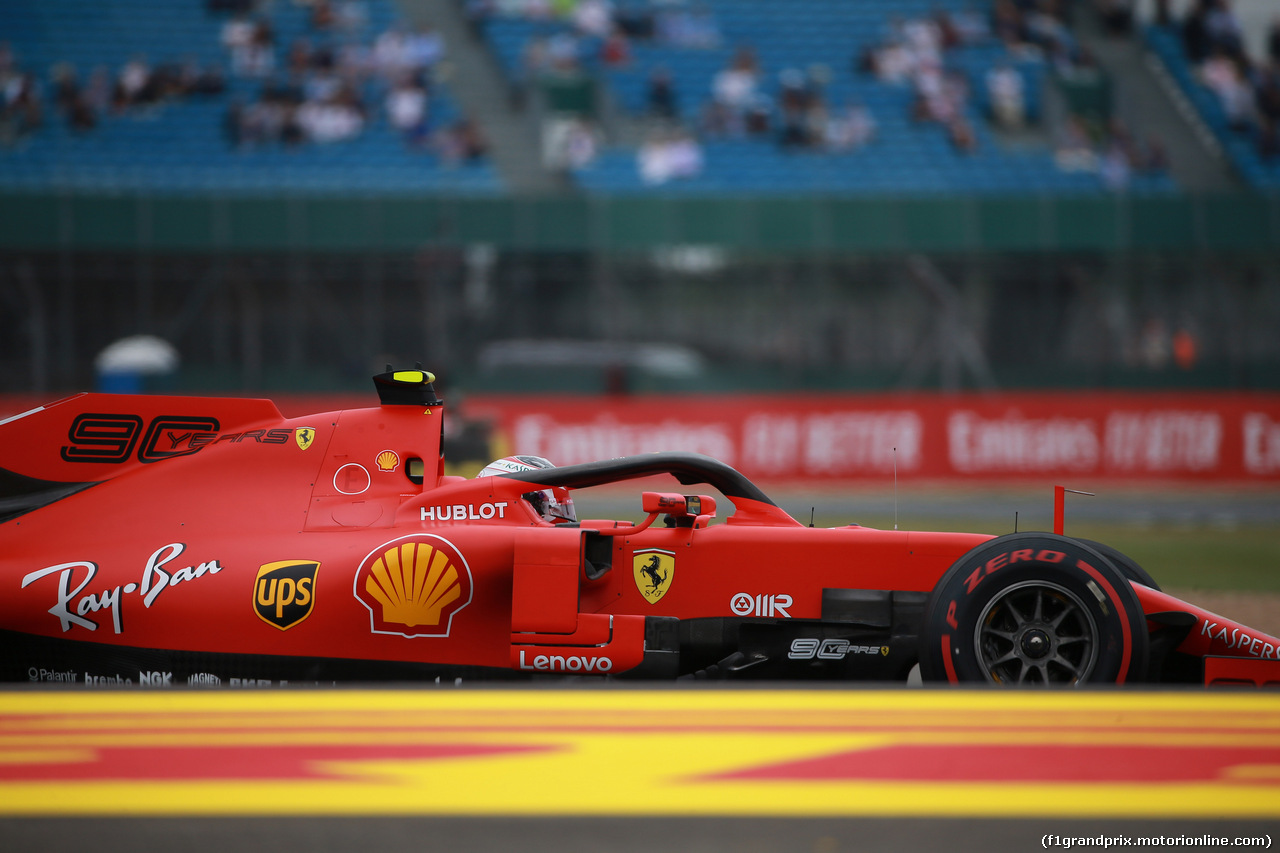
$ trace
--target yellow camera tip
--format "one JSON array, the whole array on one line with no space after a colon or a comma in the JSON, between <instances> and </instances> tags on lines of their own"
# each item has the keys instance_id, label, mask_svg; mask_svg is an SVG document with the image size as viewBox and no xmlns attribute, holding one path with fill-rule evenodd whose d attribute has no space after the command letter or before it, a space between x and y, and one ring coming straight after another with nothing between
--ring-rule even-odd
<instances>
[{"instance_id":1,"label":"yellow camera tip","mask_svg":"<svg viewBox=\"0 0 1280 853\"><path fill-rule=\"evenodd\" d=\"M434 383L435 377L432 373L423 371L413 370L411 371L395 371L392 376L393 381L419 384Z\"/></svg>"}]
</instances>

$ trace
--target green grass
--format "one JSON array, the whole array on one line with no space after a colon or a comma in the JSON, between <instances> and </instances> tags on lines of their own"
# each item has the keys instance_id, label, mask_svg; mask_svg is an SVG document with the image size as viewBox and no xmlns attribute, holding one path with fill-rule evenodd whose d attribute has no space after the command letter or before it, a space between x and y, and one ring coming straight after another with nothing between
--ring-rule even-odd
<instances>
[{"instance_id":1,"label":"green grass","mask_svg":"<svg viewBox=\"0 0 1280 853\"><path fill-rule=\"evenodd\" d=\"M1162 587L1219 590L1280 592L1280 532L1271 526L1257 525L1226 526L1159 524L1144 525L1086 522L1072 523L1068 517L1066 534L1107 544L1136 560ZM943 519L915 528L1000 534L1012 529L996 529L987 521L958 519ZM893 529L892 517L859 519L866 526ZM834 526L844 521L818 519L818 526Z\"/></svg>"},{"instance_id":2,"label":"green grass","mask_svg":"<svg viewBox=\"0 0 1280 853\"><path fill-rule=\"evenodd\" d=\"M1239 526L1231 529L1214 527L1188 528L1168 524L1143 528L1127 525L1082 525L1077 529L1069 528L1068 533L1108 544L1137 561L1163 587L1280 592L1280 535L1273 527Z\"/></svg>"}]
</instances>

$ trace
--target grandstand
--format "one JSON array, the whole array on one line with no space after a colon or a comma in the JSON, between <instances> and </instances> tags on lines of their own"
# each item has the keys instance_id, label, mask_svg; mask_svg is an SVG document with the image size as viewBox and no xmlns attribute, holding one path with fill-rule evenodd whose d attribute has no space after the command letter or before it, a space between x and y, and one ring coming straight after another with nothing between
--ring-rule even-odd
<instances>
[{"instance_id":1,"label":"grandstand","mask_svg":"<svg viewBox=\"0 0 1280 853\"><path fill-rule=\"evenodd\" d=\"M1276 387L1280 380L1277 165L1260 145L1262 128L1229 123L1185 51L1179 24L1193 0L1176 3L1172 26L1141 18L1129 32L1110 33L1094 0L1062 0L1063 20L1039 20L1039 36L998 37L994 10L1039 5L1007 0L612 0L612 12L635 28L619 62L606 29L584 34L575 13L596 0L329 0L343 25L317 26L323 0L7 0L0 12L0 389L80 389L93 383L92 356L122 336L159 335L182 354L181 386L196 391L363 387L371 366L421 360L475 389L497 380L479 370L486 346L512 339L680 345L700 354L708 368L683 390L966 387ZM231 133L236 115L299 85L287 72L300 41L350 62L361 126L340 140ZM943 12L968 35L941 52L940 84L966 92L946 119L935 114L921 80L882 74L884 49ZM399 81L376 60L384 36L432 30L445 40L444 59L413 66L429 87L427 122L407 132L386 105ZM754 54L759 132L710 108L722 73L745 47ZM806 125L803 142L789 137L794 81L832 117L865 108L874 131L836 143ZM188 89L117 105L111 89L140 59L150 70L209 79ZM227 38L242 6L269 27L272 72L243 65ZM653 140L674 140L697 152L689 173L656 181L643 160ZM989 73L1007 69L1022 83L1024 122L1002 123L986 86ZM668 116L653 116L648 91L655 70L668 71L677 96ZM466 118L481 129L488 151L459 157L456 132ZM1248 30L1265 33L1268 0L1235 2ZM548 75L530 74L530 46L555 52L563 66ZM679 39L663 28L671 11L703 16ZM1154 136L1167 148L1167 159L1129 160ZM948 346L982 351L966 375ZM86 115L67 108L68 87L91 105ZM571 159L555 146L581 132ZM960 147L953 128L962 125L973 137ZM303 76L305 100L318 82Z\"/></svg>"},{"instance_id":2,"label":"grandstand","mask_svg":"<svg viewBox=\"0 0 1280 853\"><path fill-rule=\"evenodd\" d=\"M943 63L969 90L960 113L974 144L960 151L942 124L913 118L914 86L857 69L857 60L898 36L903 22L974 14L968 0L813 0L783 4L757 0L710 0L694 5L714 27L715 42L692 45L649 36L630 40L628 63L613 65L601 61L601 37L575 32L572 17L528 13L543 3L430 3L359 0L359 25L337 32L319 32L311 25L312 4L280 0L255 5L274 33L275 75L226 74L225 89L120 112L102 109L93 130L74 129L55 110L59 69L73 69L82 87L94 72L113 77L132 60L224 70L233 63L221 37L233 3L191 1L156 4L141 0L15 0L0 7L0 30L18 69L31 73L44 93L44 121L28 134L9 131L0 155L0 188L102 191L482 193L552 186L543 176L502 170L502 158L446 165L431 146L407 144L381 109L388 81L369 74L362 79L360 96L371 107L365 131L342 142L313 145L237 145L228 140L229 112L256 99L270 80L281 77L288 47L302 39L318 44L369 46L399 20L449 21L478 6L488 11L482 44L456 38L449 50L473 61L446 65L476 77L475 52L489 53L507 88L530 86L525 54L533 41L568 37L581 69L602 92L604 143L597 155L573 167L566 187L592 193L711 193L1090 194L1118 186L1102 167L1106 135L1095 125L1095 151L1084 166L1063 159L1060 141L1069 118L1063 111L1061 59L1033 44L1012 47L988 31L946 51ZM857 105L874 121L874 137L864 144L819 152L778 145L776 131L760 135L707 133L703 120L717 74L743 46L758 57L761 98L778 123L779 79L784 74L820 74L822 98L833 114ZM636 166L643 144L649 79L658 68L671 74L678 97L675 119L698 135L701 155L699 174L657 187ZM1193 77L1172 30L1152 26L1145 38L1217 134L1240 178L1258 187L1273 186L1280 167L1261 162L1252 139L1227 129L1212 95ZM448 80L437 73L429 111L432 131L451 125L464 113L486 116L497 149L537 148L542 140L536 121L517 121L475 93L474 80ZM1012 134L994 126L985 75L1006 64L1021 78L1028 126ZM1138 194L1177 192L1178 176L1159 164L1125 171L1120 188ZM628 0L616 5L620 13L654 14L680 6ZM453 91L455 81L471 98L465 105Z\"/></svg>"},{"instance_id":3,"label":"grandstand","mask_svg":"<svg viewBox=\"0 0 1280 853\"><path fill-rule=\"evenodd\" d=\"M74 68L82 85L95 68L113 77L131 60L142 59L154 67L183 63L204 70L226 69L233 63L219 37L231 13L211 10L200 0L157 3L146 0L13 0L0 5L0 39L7 42L18 68L32 73L45 90L44 116L40 126L11 140L0 151L0 187L21 190L185 192L420 192L498 193L502 183L488 162L445 167L435 152L406 145L380 108L387 84L372 74L363 77L361 96L374 107L364 131L353 139L322 144L238 146L228 140L226 126L231 105L255 101L266 83L282 74L263 76L225 73L225 89L216 93L163 98L151 104L121 110L101 109L92 129L73 130L55 108L54 69ZM354 43L366 48L401 16L392 0L366 0L365 17L353 30L339 34L318 32L310 25L310 8L289 2L261 4L261 14L274 32L276 63L282 68L286 47L304 38L317 46ZM429 119L434 127L445 127L459 118L460 108L443 83L432 94Z\"/></svg>"},{"instance_id":4,"label":"grandstand","mask_svg":"<svg viewBox=\"0 0 1280 853\"><path fill-rule=\"evenodd\" d=\"M1103 191L1105 182L1096 170L1065 169L1055 162L1054 142L1045 102L1052 84L1051 57L1039 49L1013 51L989 32L946 52L945 66L964 77L971 91L962 113L977 139L972 151L957 151L941 125L912 119L913 87L902 82L887 82L853 68L857 59L893 37L894 26L913 19L932 19L942 11L958 16L971 13L973 4L959 0L850 3L834 0L782 4L758 0L712 0L703 5L717 23L721 38L716 46L687 46L650 39L633 44L631 61L622 68L601 64L599 39L585 36L576 46L585 70L604 83L606 95L628 119L644 117L648 80L656 68L669 71L679 93L679 121L696 127L701 107L710 101L715 77L740 47L750 47L758 57L762 80L761 93L777 121L778 77L817 68L824 76L823 95L834 110L846 104L861 104L872 114L877 130L873 142L856 150L818 153L783 148L773 133L754 138L704 138L705 168L693 179L662 187L666 192L871 193L1086 193ZM532 40L560 37L572 31L571 21L518 14L497 16L488 23L487 38L513 85L521 82L523 56ZM987 73L1006 62L1023 78L1032 133L1002 134L991 128L991 105L984 84ZM580 186L590 192L642 192L648 189L636 167L637 146L623 143L610 146L599 159L576 170ZM1131 192L1173 192L1177 185L1165 170L1133 174L1124 186Z\"/></svg>"}]
</instances>

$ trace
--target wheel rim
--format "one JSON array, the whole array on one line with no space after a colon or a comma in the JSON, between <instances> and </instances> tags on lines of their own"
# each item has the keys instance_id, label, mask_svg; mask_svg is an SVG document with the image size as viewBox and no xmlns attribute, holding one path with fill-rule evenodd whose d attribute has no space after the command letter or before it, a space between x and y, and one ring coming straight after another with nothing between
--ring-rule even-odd
<instances>
[{"instance_id":1,"label":"wheel rim","mask_svg":"<svg viewBox=\"0 0 1280 853\"><path fill-rule=\"evenodd\" d=\"M1081 599L1062 586L1044 581L1030 581L1013 585L997 594L983 609L975 636L975 649L979 663L988 681L1001 684L1073 684L1087 680L1096 663L1099 637L1095 620Z\"/></svg>"}]
</instances>

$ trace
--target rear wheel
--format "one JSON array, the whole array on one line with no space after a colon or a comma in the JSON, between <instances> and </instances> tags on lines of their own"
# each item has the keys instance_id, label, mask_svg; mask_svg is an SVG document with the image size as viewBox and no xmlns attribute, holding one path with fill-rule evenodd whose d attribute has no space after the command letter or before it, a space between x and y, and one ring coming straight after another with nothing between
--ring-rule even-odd
<instances>
[{"instance_id":1,"label":"rear wheel","mask_svg":"<svg viewBox=\"0 0 1280 853\"><path fill-rule=\"evenodd\" d=\"M1123 574L1098 551L1065 537L1036 533L1008 535L984 544L960 559L939 581L927 602L920 649L922 678L927 681L982 682L1010 685L1066 685L1136 681L1146 672L1147 628L1137 598Z\"/></svg>"}]
</instances>

